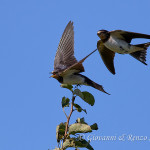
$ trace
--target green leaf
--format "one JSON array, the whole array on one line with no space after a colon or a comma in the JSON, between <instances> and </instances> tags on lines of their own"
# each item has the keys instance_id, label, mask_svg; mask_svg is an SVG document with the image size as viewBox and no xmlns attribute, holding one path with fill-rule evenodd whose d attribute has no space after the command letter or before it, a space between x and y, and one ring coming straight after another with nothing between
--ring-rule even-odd
<instances>
[{"instance_id":1,"label":"green leaf","mask_svg":"<svg viewBox=\"0 0 150 150\"><path fill-rule=\"evenodd\" d=\"M73 86L68 84L61 84L62 89L63 88L66 88L73 92L72 87L73 89Z\"/></svg>"},{"instance_id":2,"label":"green leaf","mask_svg":"<svg viewBox=\"0 0 150 150\"><path fill-rule=\"evenodd\" d=\"M92 106L94 105L95 101L94 97L91 93L84 91L83 93L82 91L83 99L83 100Z\"/></svg>"},{"instance_id":3,"label":"green leaf","mask_svg":"<svg viewBox=\"0 0 150 150\"><path fill-rule=\"evenodd\" d=\"M81 113L82 109L79 105L74 103L75 104L73 104L75 108L76 108L79 113L80 111Z\"/></svg>"},{"instance_id":4,"label":"green leaf","mask_svg":"<svg viewBox=\"0 0 150 150\"><path fill-rule=\"evenodd\" d=\"M73 134L73 135L77 133L85 133L92 132L92 130L90 126L86 124L79 123L75 123L75 124L70 125L69 130L69 134Z\"/></svg>"},{"instance_id":5,"label":"green leaf","mask_svg":"<svg viewBox=\"0 0 150 150\"><path fill-rule=\"evenodd\" d=\"M82 93L79 89L75 89L73 92L74 95L78 96L83 99L84 97Z\"/></svg>"},{"instance_id":6,"label":"green leaf","mask_svg":"<svg viewBox=\"0 0 150 150\"><path fill-rule=\"evenodd\" d=\"M79 105L74 103L75 104L73 104L76 109L78 112L82 112L83 110L87 115L86 109L82 109L80 105L79 107Z\"/></svg>"},{"instance_id":7,"label":"green leaf","mask_svg":"<svg viewBox=\"0 0 150 150\"><path fill-rule=\"evenodd\" d=\"M61 142L59 141L64 138L65 131L66 123L60 123L56 128L56 136L57 142Z\"/></svg>"},{"instance_id":8,"label":"green leaf","mask_svg":"<svg viewBox=\"0 0 150 150\"><path fill-rule=\"evenodd\" d=\"M90 144L88 144L90 143L83 139L79 139L78 137L76 138L74 138L66 139L64 143L63 144L63 148L65 149L69 147L73 147L78 148L76 147L87 148L89 150L94 150Z\"/></svg>"},{"instance_id":9,"label":"green leaf","mask_svg":"<svg viewBox=\"0 0 150 150\"><path fill-rule=\"evenodd\" d=\"M86 109L81 109L86 113L87 115L87 113Z\"/></svg>"},{"instance_id":10,"label":"green leaf","mask_svg":"<svg viewBox=\"0 0 150 150\"><path fill-rule=\"evenodd\" d=\"M75 147L75 144L73 139L72 138L70 139L66 139L64 143L63 144L63 148L65 149L69 147Z\"/></svg>"},{"instance_id":11,"label":"green leaf","mask_svg":"<svg viewBox=\"0 0 150 150\"><path fill-rule=\"evenodd\" d=\"M63 97L62 100L62 108L66 107L70 107L69 106L70 99L65 97Z\"/></svg>"},{"instance_id":12,"label":"green leaf","mask_svg":"<svg viewBox=\"0 0 150 150\"><path fill-rule=\"evenodd\" d=\"M93 123L95 124L91 125L91 129L94 130L98 130L98 126L97 123Z\"/></svg>"},{"instance_id":13,"label":"green leaf","mask_svg":"<svg viewBox=\"0 0 150 150\"><path fill-rule=\"evenodd\" d=\"M74 95L78 96L82 99L87 103L91 105L92 107L94 105L95 101L94 96L90 93L86 91L82 92L78 89L75 89L73 92Z\"/></svg>"}]
</instances>

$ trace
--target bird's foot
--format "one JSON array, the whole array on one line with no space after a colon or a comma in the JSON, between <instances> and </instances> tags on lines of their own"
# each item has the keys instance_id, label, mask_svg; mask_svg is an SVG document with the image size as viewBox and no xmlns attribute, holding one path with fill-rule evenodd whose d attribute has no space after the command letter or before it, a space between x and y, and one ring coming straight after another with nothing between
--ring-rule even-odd
<instances>
[{"instance_id":1,"label":"bird's foot","mask_svg":"<svg viewBox=\"0 0 150 150\"><path fill-rule=\"evenodd\" d=\"M78 87L81 87L80 83L79 85L78 83L75 87L76 90Z\"/></svg>"}]
</instances>

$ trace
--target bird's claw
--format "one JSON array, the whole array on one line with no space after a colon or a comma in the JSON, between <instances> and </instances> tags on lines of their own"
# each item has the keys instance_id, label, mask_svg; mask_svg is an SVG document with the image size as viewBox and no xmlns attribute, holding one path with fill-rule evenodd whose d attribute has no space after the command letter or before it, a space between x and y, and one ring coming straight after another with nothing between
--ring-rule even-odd
<instances>
[{"instance_id":1,"label":"bird's claw","mask_svg":"<svg viewBox=\"0 0 150 150\"><path fill-rule=\"evenodd\" d=\"M82 87L80 86L82 85L78 84L74 87L77 89L78 87Z\"/></svg>"}]
</instances>

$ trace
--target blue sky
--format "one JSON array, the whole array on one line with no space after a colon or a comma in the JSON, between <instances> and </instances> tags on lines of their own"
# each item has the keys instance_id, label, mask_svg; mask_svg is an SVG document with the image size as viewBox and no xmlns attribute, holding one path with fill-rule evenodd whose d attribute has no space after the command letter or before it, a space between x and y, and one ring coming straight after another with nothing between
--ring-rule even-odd
<instances>
[{"instance_id":1,"label":"blue sky","mask_svg":"<svg viewBox=\"0 0 150 150\"><path fill-rule=\"evenodd\" d=\"M61 107L61 97L66 96L71 97L69 91L62 89L57 81L49 78L49 72L53 70L53 63L58 44L65 27L70 20L74 21L75 41L75 57L79 60L96 48L96 44L99 39L96 34L98 30L103 29L112 30L119 29L136 32L150 34L150 21L149 16L150 4L150 0L130 0L122 1L118 0L108 1L101 1L97 0L93 1L81 0L72 1L66 0L62 1L42 0L44 1L34 0L28 0L24 1L14 0L0 0L0 67L1 71L0 76L0 142L0 150L45 150L53 148L57 146L55 133L56 126L61 122L67 121ZM96 103L93 107L89 106L78 98L77 100L83 108L87 109L88 114L86 115L83 113L79 114L75 112L72 117L71 122L72 124L77 117L85 117L87 122L90 124L97 122L99 126L99 130L92 133L92 136L102 136L113 135L118 137L124 134L126 135L125 141L92 141L91 144L95 149L120 149L124 150L129 149L146 150L150 149L150 141L131 141L127 139L128 135L139 136L146 136L150 139L150 120L149 116L150 112L150 92L149 88L150 82L150 67L144 65L128 55L116 55L115 60L116 76L112 75L105 67L97 51L85 61L84 65L86 72L84 74L96 82L103 85L106 91L112 94L109 96L90 87L83 86L79 89L83 91L87 90L95 96ZM137 39L133 41L136 43L148 42L148 40ZM150 64L150 47L147 54L147 63Z\"/></svg>"}]
</instances>

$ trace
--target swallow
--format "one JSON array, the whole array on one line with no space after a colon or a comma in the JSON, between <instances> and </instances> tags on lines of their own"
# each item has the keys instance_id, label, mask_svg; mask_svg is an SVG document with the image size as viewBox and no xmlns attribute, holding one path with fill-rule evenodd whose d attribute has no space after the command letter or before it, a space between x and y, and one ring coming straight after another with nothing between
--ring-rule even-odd
<instances>
[{"instance_id":1,"label":"swallow","mask_svg":"<svg viewBox=\"0 0 150 150\"><path fill-rule=\"evenodd\" d=\"M93 53L97 50L97 49L92 52L81 60L79 61L78 62L74 55L74 29L73 22L70 21L67 25L63 33L58 46L54 62L54 71L52 71L52 77L58 80L61 84L78 85L83 85L90 86L94 88L107 94L110 94L103 89L102 85L100 85L91 80L87 77L81 74L80 73L85 71L83 66L82 64L86 58L87 58Z\"/></svg>"},{"instance_id":2,"label":"swallow","mask_svg":"<svg viewBox=\"0 0 150 150\"><path fill-rule=\"evenodd\" d=\"M100 39L97 43L97 48L105 65L109 71L113 74L115 74L114 61L115 53L124 54L128 54L130 55L139 61L146 65L146 59L147 49L150 45L150 42L141 44L133 45L130 44L133 38L141 38L150 39L150 35L138 33L126 31L120 30L106 31L108 30L99 30L97 33L97 34Z\"/></svg>"}]
</instances>

